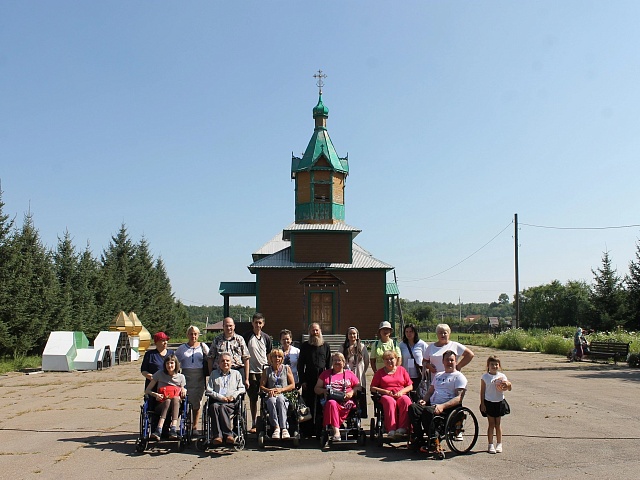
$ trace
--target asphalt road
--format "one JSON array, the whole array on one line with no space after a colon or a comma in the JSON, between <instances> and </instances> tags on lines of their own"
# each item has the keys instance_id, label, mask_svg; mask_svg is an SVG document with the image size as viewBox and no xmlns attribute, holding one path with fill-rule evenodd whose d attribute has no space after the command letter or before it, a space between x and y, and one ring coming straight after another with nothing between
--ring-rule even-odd
<instances>
[{"instance_id":1,"label":"asphalt road","mask_svg":"<svg viewBox=\"0 0 640 480\"><path fill-rule=\"evenodd\" d=\"M624 479L637 478L640 467L639 455L640 425L637 405L640 398L640 370L629 369L625 364L568 363L564 358L528 352L499 352L505 372L513 384L513 391L507 393L512 413L503 420L505 452L495 455L486 454L486 420L479 415L479 385L486 358L493 350L472 347L477 357L464 371L469 380L469 390L464 403L476 413L480 424L480 439L471 454L463 456L448 455L444 461L409 452L402 445L377 447L368 443L365 449L352 445L321 452L315 440L304 440L297 450L270 445L264 450L258 450L255 438L250 438L246 450L241 452L203 453L191 447L181 453L167 448L155 448L142 455L135 452L143 381L136 362L100 371L24 375L16 373L0 376L0 403L3 414L0 418L0 479L97 478L261 478L265 479L344 478L354 479L392 476L399 479L427 478L466 479L518 478L535 479L611 478Z\"/></svg>"}]
</instances>

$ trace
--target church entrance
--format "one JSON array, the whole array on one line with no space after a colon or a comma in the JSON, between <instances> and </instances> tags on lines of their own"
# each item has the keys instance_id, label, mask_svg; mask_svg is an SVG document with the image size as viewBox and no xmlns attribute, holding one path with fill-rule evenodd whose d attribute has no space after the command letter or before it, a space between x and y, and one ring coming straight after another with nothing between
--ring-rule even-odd
<instances>
[{"instance_id":1,"label":"church entrance","mask_svg":"<svg viewBox=\"0 0 640 480\"><path fill-rule=\"evenodd\" d=\"M334 333L333 316L333 292L310 292L310 323L318 323L321 327L322 334L330 334Z\"/></svg>"}]
</instances>

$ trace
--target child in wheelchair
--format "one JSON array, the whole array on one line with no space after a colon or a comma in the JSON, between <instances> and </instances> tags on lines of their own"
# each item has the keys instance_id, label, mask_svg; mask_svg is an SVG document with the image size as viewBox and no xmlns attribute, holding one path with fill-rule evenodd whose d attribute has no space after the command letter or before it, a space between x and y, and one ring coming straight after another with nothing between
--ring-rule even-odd
<instances>
[{"instance_id":1,"label":"child in wheelchair","mask_svg":"<svg viewBox=\"0 0 640 480\"><path fill-rule=\"evenodd\" d=\"M175 355L172 354L165 357L163 365L163 369L156 372L145 390L145 394L150 397L155 399L156 403L154 410L159 416L156 428L150 436L155 440L160 440L162 432L169 410L171 410L171 425L169 431L170 438L174 439L178 438L178 424L180 417L180 410L181 400L184 400L187 394L185 377L180 371L180 365L179 361Z\"/></svg>"}]
</instances>

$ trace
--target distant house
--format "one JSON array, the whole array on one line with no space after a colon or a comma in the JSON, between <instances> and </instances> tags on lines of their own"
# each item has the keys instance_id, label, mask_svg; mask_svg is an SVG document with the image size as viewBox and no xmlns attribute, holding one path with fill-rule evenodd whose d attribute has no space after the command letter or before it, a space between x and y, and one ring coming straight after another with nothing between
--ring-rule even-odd
<instances>
[{"instance_id":1,"label":"distant house","mask_svg":"<svg viewBox=\"0 0 640 480\"><path fill-rule=\"evenodd\" d=\"M499 328L499 318L497 317L489 317L488 319L488 323L490 328Z\"/></svg>"},{"instance_id":2,"label":"distant house","mask_svg":"<svg viewBox=\"0 0 640 480\"><path fill-rule=\"evenodd\" d=\"M476 323L482 320L483 316L481 315L469 315L464 318L464 322L467 323Z\"/></svg>"}]
</instances>

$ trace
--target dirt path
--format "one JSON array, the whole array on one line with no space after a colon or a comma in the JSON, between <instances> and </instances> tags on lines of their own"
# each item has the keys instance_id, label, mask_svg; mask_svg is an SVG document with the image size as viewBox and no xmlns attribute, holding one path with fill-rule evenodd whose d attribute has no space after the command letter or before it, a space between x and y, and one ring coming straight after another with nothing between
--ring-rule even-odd
<instances>
[{"instance_id":1,"label":"dirt path","mask_svg":"<svg viewBox=\"0 0 640 480\"><path fill-rule=\"evenodd\" d=\"M247 451L220 455L188 449L182 453L160 449L141 455L135 454L142 386L138 362L100 371L27 375L14 373L0 377L0 404L4 413L0 421L0 478L87 478L100 477L209 478L337 478L379 478L386 474L403 479L435 477L448 479L514 477L542 479L594 478L636 478L639 470L638 448L640 437L637 403L640 396L640 370L631 370L624 363L617 366L588 363L569 363L561 357L525 352L495 352L501 357L505 371L515 388L507 395L513 412L504 419L504 453L492 456L486 453L486 420L479 415L479 380L491 349L472 347L477 357L464 371L470 382L465 404L478 415L481 435L473 452L466 456L451 456L443 461L428 459L399 448L367 446L363 451L354 446L321 453L315 441L304 441L300 449L291 450L272 447L258 451L255 439L250 439Z\"/></svg>"}]
</instances>

